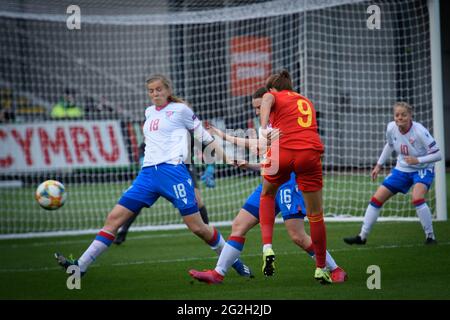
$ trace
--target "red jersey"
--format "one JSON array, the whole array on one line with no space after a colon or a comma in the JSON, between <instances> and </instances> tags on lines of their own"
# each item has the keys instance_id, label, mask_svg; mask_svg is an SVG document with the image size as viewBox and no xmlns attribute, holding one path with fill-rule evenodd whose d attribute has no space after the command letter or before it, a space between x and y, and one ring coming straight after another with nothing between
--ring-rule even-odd
<instances>
[{"instance_id":1,"label":"red jersey","mask_svg":"<svg viewBox=\"0 0 450 320\"><path fill-rule=\"evenodd\" d=\"M280 140L280 147L288 149L311 149L323 152L324 148L323 144L318 133L318 128L316 118L316 111L311 101L305 97L293 91L285 90L278 92L270 92L275 98L275 102L272 107L269 119L270 123L273 128L278 128L282 133Z\"/></svg>"}]
</instances>

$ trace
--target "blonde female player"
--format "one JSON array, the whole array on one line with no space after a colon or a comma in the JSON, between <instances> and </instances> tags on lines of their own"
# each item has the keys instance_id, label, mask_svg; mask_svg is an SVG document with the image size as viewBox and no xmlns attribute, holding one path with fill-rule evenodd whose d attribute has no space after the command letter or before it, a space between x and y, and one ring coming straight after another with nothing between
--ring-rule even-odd
<instances>
[{"instance_id":1,"label":"blonde female player","mask_svg":"<svg viewBox=\"0 0 450 320\"><path fill-rule=\"evenodd\" d=\"M156 74L150 77L146 82L148 94L153 104L146 109L143 130L145 138L145 153L142 169L130 188L124 193L107 217L104 226L91 244L78 260L68 259L59 253L55 253L56 261L65 269L74 264L78 265L82 274L86 272L89 265L105 252L114 240L118 229L125 222L144 207L151 207L157 200L161 196L171 202L179 211L185 224L196 235L207 243L219 255L225 243L223 238L217 229L204 223L200 215L193 186L189 183L190 176L183 161L186 157L188 132L192 132L195 138L205 145L216 144L212 136L205 130L197 117L184 101L174 96L170 80L163 75ZM229 162L222 149L217 145L212 145L218 156L228 163ZM248 268L240 262L238 267L244 269L244 275L251 275Z\"/></svg>"},{"instance_id":2,"label":"blonde female player","mask_svg":"<svg viewBox=\"0 0 450 320\"><path fill-rule=\"evenodd\" d=\"M425 234L425 244L436 244L432 223L432 215L424 197L430 188L434 178L434 163L441 160L442 156L438 146L428 130L420 123L413 121L412 107L407 102L396 102L393 108L394 121L388 123L386 134L387 142L378 161L371 174L372 180L376 179L383 165L394 150L397 155L397 165L384 180L372 197L366 210L360 234L353 237L344 238L344 242L351 245L353 244L364 245L370 232L378 217L383 204L394 195L399 192L406 194L412 186L412 203L415 207L416 211Z\"/></svg>"}]
</instances>

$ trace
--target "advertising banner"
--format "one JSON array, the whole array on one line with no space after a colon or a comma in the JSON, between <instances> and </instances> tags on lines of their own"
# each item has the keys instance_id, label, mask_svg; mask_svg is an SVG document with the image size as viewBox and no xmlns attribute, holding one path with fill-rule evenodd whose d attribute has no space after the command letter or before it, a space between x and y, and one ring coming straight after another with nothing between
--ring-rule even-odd
<instances>
[{"instance_id":1,"label":"advertising banner","mask_svg":"<svg viewBox=\"0 0 450 320\"><path fill-rule=\"evenodd\" d=\"M74 121L48 122L4 125L0 126L0 173L23 172L77 168L129 165L128 153L124 141L119 121L111 121Z\"/></svg>"},{"instance_id":2,"label":"advertising banner","mask_svg":"<svg viewBox=\"0 0 450 320\"><path fill-rule=\"evenodd\" d=\"M270 76L272 70L271 44L271 40L269 37L247 36L238 36L231 39L230 49L231 53L231 90L233 96L247 96L252 95L254 91L265 84L265 80Z\"/></svg>"}]
</instances>

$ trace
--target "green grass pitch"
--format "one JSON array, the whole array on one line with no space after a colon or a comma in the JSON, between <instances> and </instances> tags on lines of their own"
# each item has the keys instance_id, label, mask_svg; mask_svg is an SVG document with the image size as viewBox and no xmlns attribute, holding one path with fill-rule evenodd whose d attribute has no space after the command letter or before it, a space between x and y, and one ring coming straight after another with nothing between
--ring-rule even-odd
<instances>
[{"instance_id":1,"label":"green grass pitch","mask_svg":"<svg viewBox=\"0 0 450 320\"><path fill-rule=\"evenodd\" d=\"M359 247L343 244L342 237L356 234L360 228L360 223L327 223L328 248L338 263L348 272L349 278L346 283L321 287L313 278L314 263L310 258L290 241L282 224L275 225L274 248L277 256L275 277L265 278L261 272L261 247L259 226L249 232L242 257L257 276L253 279L241 278L231 269L222 285L210 286L192 280L187 273L190 268L202 269L215 267L216 255L205 244L186 230L131 233L125 243L120 246L113 245L89 270L86 276L81 279L81 290L70 290L66 288L67 274L54 262L53 255L55 251L79 256L92 240L92 235L47 238L0 240L0 299L169 299L173 300L196 299L218 300L263 299L384 299L391 300L414 299L450 299L450 222L434 222L435 231L439 242L436 246L425 246L423 233L418 222L380 222L376 224L367 245ZM367 269L370 265L378 265L381 271L381 289L368 290L367 283L369 276ZM230 232L230 227L219 227L225 238Z\"/></svg>"}]
</instances>

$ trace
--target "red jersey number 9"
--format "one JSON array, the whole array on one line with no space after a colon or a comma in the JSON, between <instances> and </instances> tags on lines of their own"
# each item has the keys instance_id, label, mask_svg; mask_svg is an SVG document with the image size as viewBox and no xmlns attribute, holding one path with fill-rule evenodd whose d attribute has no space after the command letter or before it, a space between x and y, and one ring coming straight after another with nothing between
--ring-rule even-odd
<instances>
[{"instance_id":1,"label":"red jersey number 9","mask_svg":"<svg viewBox=\"0 0 450 320\"><path fill-rule=\"evenodd\" d=\"M298 124L302 127L306 128L311 126L312 122L313 114L312 109L310 104L307 100L301 99L300 98L297 102L299 112L303 115L298 118Z\"/></svg>"}]
</instances>

